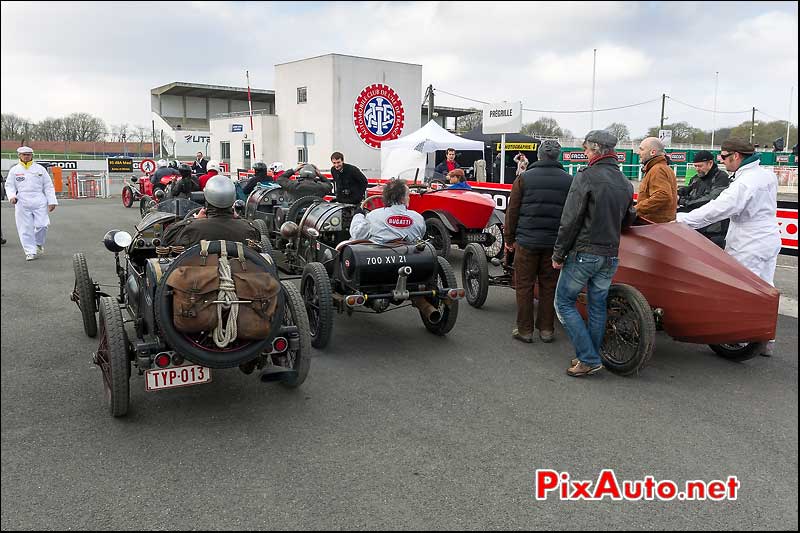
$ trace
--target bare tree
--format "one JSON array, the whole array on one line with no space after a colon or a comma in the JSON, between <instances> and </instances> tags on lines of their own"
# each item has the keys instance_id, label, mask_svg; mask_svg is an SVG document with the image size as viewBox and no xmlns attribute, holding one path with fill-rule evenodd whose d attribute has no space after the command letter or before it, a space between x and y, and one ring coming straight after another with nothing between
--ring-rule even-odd
<instances>
[{"instance_id":1,"label":"bare tree","mask_svg":"<svg viewBox=\"0 0 800 533\"><path fill-rule=\"evenodd\" d=\"M616 136L619 141L625 141L630 139L630 132L628 128L625 124L614 122L605 128L605 130L609 131Z\"/></svg>"},{"instance_id":2,"label":"bare tree","mask_svg":"<svg viewBox=\"0 0 800 533\"><path fill-rule=\"evenodd\" d=\"M64 120L60 118L53 118L49 117L36 124L35 130L35 139L43 141L64 141L66 138L66 130Z\"/></svg>"},{"instance_id":3,"label":"bare tree","mask_svg":"<svg viewBox=\"0 0 800 533\"><path fill-rule=\"evenodd\" d=\"M534 136L543 137L565 137L565 131L558 124L556 120L550 117L542 117L533 123L524 124L522 128L521 133Z\"/></svg>"},{"instance_id":4,"label":"bare tree","mask_svg":"<svg viewBox=\"0 0 800 533\"><path fill-rule=\"evenodd\" d=\"M458 117L457 124L457 132L464 133L469 131L482 124L482 114L483 112L474 108L470 108L470 110L475 110L476 112L462 117Z\"/></svg>"},{"instance_id":5,"label":"bare tree","mask_svg":"<svg viewBox=\"0 0 800 533\"><path fill-rule=\"evenodd\" d=\"M104 121L87 113L75 113L63 118L64 123L65 135L63 140L70 141L74 141L93 142L102 141L106 133L106 127Z\"/></svg>"},{"instance_id":6,"label":"bare tree","mask_svg":"<svg viewBox=\"0 0 800 533\"><path fill-rule=\"evenodd\" d=\"M0 135L3 140L21 140L25 137L29 137L30 130L32 129L32 125L31 121L12 113L7 114L3 113L1 118Z\"/></svg>"}]
</instances>

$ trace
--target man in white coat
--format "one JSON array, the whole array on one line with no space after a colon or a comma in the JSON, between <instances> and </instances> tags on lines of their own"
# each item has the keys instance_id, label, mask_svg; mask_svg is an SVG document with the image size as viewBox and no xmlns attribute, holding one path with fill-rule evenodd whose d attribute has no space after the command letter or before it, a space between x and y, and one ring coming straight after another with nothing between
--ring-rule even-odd
<instances>
[{"instance_id":1,"label":"man in white coat","mask_svg":"<svg viewBox=\"0 0 800 533\"><path fill-rule=\"evenodd\" d=\"M774 286L774 276L777 260L781 247L780 233L776 218L777 202L777 178L774 173L761 167L759 155L750 143L737 139L730 139L722 143L719 158L729 173L733 173L730 177L730 186L711 202L689 213L677 213L677 220L695 229L702 228L730 217L730 225L727 233L725 251L762 279ZM770 357L774 348L774 339L767 344L763 354Z\"/></svg>"},{"instance_id":2,"label":"man in white coat","mask_svg":"<svg viewBox=\"0 0 800 533\"><path fill-rule=\"evenodd\" d=\"M47 230L50 222L48 213L53 211L58 204L52 180L46 169L42 166L33 162L33 149L24 146L17 149L20 162L9 170L6 182L6 190L10 203L15 205L15 213L16 223L21 244L25 252L26 260L30 261L36 259L38 255L43 253Z\"/></svg>"}]
</instances>

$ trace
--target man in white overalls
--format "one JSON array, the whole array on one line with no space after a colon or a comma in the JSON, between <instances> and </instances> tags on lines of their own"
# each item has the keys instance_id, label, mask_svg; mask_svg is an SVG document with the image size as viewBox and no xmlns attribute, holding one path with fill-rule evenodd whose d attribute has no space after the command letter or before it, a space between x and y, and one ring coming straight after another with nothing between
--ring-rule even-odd
<instances>
[{"instance_id":1,"label":"man in white overalls","mask_svg":"<svg viewBox=\"0 0 800 533\"><path fill-rule=\"evenodd\" d=\"M43 253L47 230L50 222L48 213L53 211L58 204L52 180L46 169L42 166L33 162L33 149L24 146L17 149L20 162L10 169L6 181L6 190L10 203L15 206L15 213L16 223L21 244L25 252L26 261L34 260Z\"/></svg>"}]
</instances>

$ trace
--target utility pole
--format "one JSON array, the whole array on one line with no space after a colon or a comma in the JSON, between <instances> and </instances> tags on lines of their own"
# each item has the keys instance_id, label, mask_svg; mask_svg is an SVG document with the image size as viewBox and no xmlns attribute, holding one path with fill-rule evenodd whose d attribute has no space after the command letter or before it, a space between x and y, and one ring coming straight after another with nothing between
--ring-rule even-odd
<instances>
[{"instance_id":1,"label":"utility pole","mask_svg":"<svg viewBox=\"0 0 800 533\"><path fill-rule=\"evenodd\" d=\"M427 91L428 113L428 121L432 120L434 116L434 94L432 84L428 86Z\"/></svg>"},{"instance_id":2,"label":"utility pole","mask_svg":"<svg viewBox=\"0 0 800 533\"><path fill-rule=\"evenodd\" d=\"M593 51L593 66L592 89L591 114L590 125L590 130L594 130L594 117L595 95L596 71L596 48Z\"/></svg>"},{"instance_id":3,"label":"utility pole","mask_svg":"<svg viewBox=\"0 0 800 533\"><path fill-rule=\"evenodd\" d=\"M711 149L713 150L714 143L715 129L717 102L718 78L719 72L715 72L715 80L714 103L714 112L712 115L712 124L711 145Z\"/></svg>"},{"instance_id":4,"label":"utility pole","mask_svg":"<svg viewBox=\"0 0 800 533\"><path fill-rule=\"evenodd\" d=\"M666 95L662 93L662 105L661 110L660 127L663 131L664 125L664 119L665 103Z\"/></svg>"},{"instance_id":5,"label":"utility pole","mask_svg":"<svg viewBox=\"0 0 800 533\"><path fill-rule=\"evenodd\" d=\"M787 116L787 129L785 141L784 146L785 151L788 152L790 151L789 146L790 120L791 118L791 112L793 101L793 94L794 86L792 86L790 90L790 97L789 110Z\"/></svg>"},{"instance_id":6,"label":"utility pole","mask_svg":"<svg viewBox=\"0 0 800 533\"><path fill-rule=\"evenodd\" d=\"M751 145L753 142L754 133L755 121L755 113L756 109L754 106L752 109L751 121L750 136L750 137L749 141Z\"/></svg>"}]
</instances>

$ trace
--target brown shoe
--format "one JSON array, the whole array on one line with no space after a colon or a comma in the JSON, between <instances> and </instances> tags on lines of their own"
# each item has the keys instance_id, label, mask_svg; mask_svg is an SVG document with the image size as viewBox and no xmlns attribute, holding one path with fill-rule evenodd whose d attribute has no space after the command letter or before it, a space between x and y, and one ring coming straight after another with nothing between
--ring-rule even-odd
<instances>
[{"instance_id":1,"label":"brown shoe","mask_svg":"<svg viewBox=\"0 0 800 533\"><path fill-rule=\"evenodd\" d=\"M573 358L572 360L571 358L570 365L573 367L577 365L580 361L578 358Z\"/></svg>"},{"instance_id":2,"label":"brown shoe","mask_svg":"<svg viewBox=\"0 0 800 533\"><path fill-rule=\"evenodd\" d=\"M543 330L539 330L539 338L545 343L552 343L554 340L554 331Z\"/></svg>"},{"instance_id":3,"label":"brown shoe","mask_svg":"<svg viewBox=\"0 0 800 533\"><path fill-rule=\"evenodd\" d=\"M580 361L578 363L567 369L567 374L574 377L580 377L590 375L595 373L603 369L603 365L599 364L595 366L591 366L587 365Z\"/></svg>"},{"instance_id":4,"label":"brown shoe","mask_svg":"<svg viewBox=\"0 0 800 533\"><path fill-rule=\"evenodd\" d=\"M512 337L517 340L527 343L533 343L533 339L532 335L524 335L520 334L519 329L515 327L512 331Z\"/></svg>"}]
</instances>

